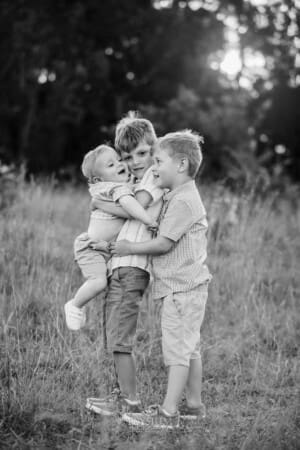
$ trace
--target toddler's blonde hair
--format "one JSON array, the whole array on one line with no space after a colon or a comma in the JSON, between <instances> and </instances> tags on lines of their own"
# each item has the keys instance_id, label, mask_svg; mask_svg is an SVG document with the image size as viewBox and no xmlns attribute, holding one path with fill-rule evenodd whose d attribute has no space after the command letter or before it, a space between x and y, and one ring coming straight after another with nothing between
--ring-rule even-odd
<instances>
[{"instance_id":1,"label":"toddler's blonde hair","mask_svg":"<svg viewBox=\"0 0 300 450\"><path fill-rule=\"evenodd\" d=\"M100 154L102 154L105 150L113 148L107 145L99 145L94 149L88 152L84 157L81 167L82 173L91 183L93 178L96 174L94 172L94 168L96 161Z\"/></svg>"}]
</instances>

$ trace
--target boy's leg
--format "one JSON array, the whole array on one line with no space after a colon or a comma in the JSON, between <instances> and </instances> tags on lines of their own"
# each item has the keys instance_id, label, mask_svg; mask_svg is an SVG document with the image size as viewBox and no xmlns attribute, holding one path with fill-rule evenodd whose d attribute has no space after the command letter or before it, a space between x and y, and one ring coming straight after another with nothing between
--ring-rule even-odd
<instances>
[{"instance_id":1,"label":"boy's leg","mask_svg":"<svg viewBox=\"0 0 300 450\"><path fill-rule=\"evenodd\" d=\"M149 274L141 269L133 267L121 267L115 270L118 280L119 289L115 290L113 284L109 290L107 298L107 317L108 339L108 346L113 352L114 362L118 380L122 394L128 398L134 400L136 399L136 370L135 359L133 353L133 343L136 331L139 307L144 292L149 282Z\"/></svg>"},{"instance_id":2,"label":"boy's leg","mask_svg":"<svg viewBox=\"0 0 300 450\"><path fill-rule=\"evenodd\" d=\"M124 396L130 400L137 400L136 377L136 367L135 358L132 353L128 353L114 352L113 355L115 366L116 374L118 382L119 387Z\"/></svg>"},{"instance_id":3,"label":"boy's leg","mask_svg":"<svg viewBox=\"0 0 300 450\"><path fill-rule=\"evenodd\" d=\"M178 409L178 405L181 398L188 379L189 369L188 367L181 365L174 365L169 367L168 380L167 391L162 407L169 413L174 414Z\"/></svg>"},{"instance_id":4,"label":"boy's leg","mask_svg":"<svg viewBox=\"0 0 300 450\"><path fill-rule=\"evenodd\" d=\"M194 419L205 416L205 409L200 407L200 405L194 406L201 392L201 378L202 370L199 350L200 340L200 327L203 319L207 294L207 290L201 288L192 291L175 293L163 298L163 304L161 313L162 347L165 364L169 367L167 392L162 407L158 407L155 411L150 408L141 413L125 413L122 417L125 422L135 426L151 426L155 428L173 428L179 426L179 416L185 419ZM188 399L191 403L188 408L177 409L185 386L188 390Z\"/></svg>"},{"instance_id":5,"label":"boy's leg","mask_svg":"<svg viewBox=\"0 0 300 450\"><path fill-rule=\"evenodd\" d=\"M191 355L189 371L186 389L186 400L187 406L193 408L204 407L201 400L202 382L202 361L200 351L200 330L203 320L205 312L205 308L208 295L208 283L200 286L197 290L198 294L198 322L199 332L197 341L194 349Z\"/></svg>"},{"instance_id":6,"label":"boy's leg","mask_svg":"<svg viewBox=\"0 0 300 450\"><path fill-rule=\"evenodd\" d=\"M190 364L186 388L186 397L187 405L192 408L196 408L202 405L201 397L202 385L202 362L201 357L190 360Z\"/></svg>"},{"instance_id":7,"label":"boy's leg","mask_svg":"<svg viewBox=\"0 0 300 450\"><path fill-rule=\"evenodd\" d=\"M133 411L140 410L140 402L137 398L136 387L136 373L135 360L132 352L137 323L139 305L149 281L149 274L145 271L141 269L133 267L121 267L114 270L110 278L108 291L106 299L106 317L107 339L108 349L113 352L117 381L121 391L121 395L117 398L101 399L88 399L87 404L88 409L103 415L111 415L117 413L121 403L122 408Z\"/></svg>"},{"instance_id":8,"label":"boy's leg","mask_svg":"<svg viewBox=\"0 0 300 450\"><path fill-rule=\"evenodd\" d=\"M200 327L203 320L207 295L207 286L188 292L175 293L168 296L164 299L162 311L162 341L163 353L166 365L169 365L169 371L167 393L163 405L164 408L172 414L176 411L183 392L185 387L187 388L188 401L192 403L188 406L194 405L201 397L201 386L202 368L200 356Z\"/></svg>"}]
</instances>

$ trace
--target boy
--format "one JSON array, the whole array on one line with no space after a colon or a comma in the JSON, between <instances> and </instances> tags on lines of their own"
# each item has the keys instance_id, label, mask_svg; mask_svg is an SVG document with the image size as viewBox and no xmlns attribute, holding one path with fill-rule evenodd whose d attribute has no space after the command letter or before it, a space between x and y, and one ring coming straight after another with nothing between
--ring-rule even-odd
<instances>
[{"instance_id":1,"label":"boy","mask_svg":"<svg viewBox=\"0 0 300 450\"><path fill-rule=\"evenodd\" d=\"M211 276L205 263L207 243L206 237L207 227L206 213L194 180L202 161L201 146L202 138L187 130L168 134L159 140L154 155L154 174L158 186L168 189L160 217L159 232L157 238L144 242L134 243L126 241L121 241L111 244L111 253L121 255L144 254L153 255L154 299L161 299L162 305L161 315L162 337L162 349L165 363L169 368L167 392L162 405L155 405L141 413L125 413L122 418L127 423L138 426L150 426L154 428L178 428L180 415L186 419L194 419L205 416L205 410L201 400L201 389L202 367L200 352L200 328L204 315L208 286ZM178 407L184 388L186 388L186 403L179 415Z\"/></svg>"},{"instance_id":2,"label":"boy","mask_svg":"<svg viewBox=\"0 0 300 450\"><path fill-rule=\"evenodd\" d=\"M107 263L111 256L108 251L108 242L116 239L124 223L124 219L112 214L96 209L91 214L87 232L81 233L76 239L74 243L75 258L86 280L82 286L78 289L73 298L66 303L64 307L67 326L72 330L79 330L85 323L85 310L84 306L106 288L107 282ZM117 202L132 217L143 222L148 226L155 225L152 219L134 196L131 185L128 181L129 175L127 167L115 150L107 145L100 145L86 154L82 164L82 171L89 183L89 191L93 199L103 199L109 202ZM90 241L97 242L92 249L90 246Z\"/></svg>"},{"instance_id":3,"label":"boy","mask_svg":"<svg viewBox=\"0 0 300 450\"><path fill-rule=\"evenodd\" d=\"M109 278L106 302L106 324L108 348L112 351L120 392L105 399L93 398L88 398L86 407L96 413L104 415L114 415L122 411L141 411L141 403L138 397L136 387L136 369L133 351L133 343L136 331L139 305L149 282L149 262L146 255L134 255L122 257L114 256L111 261L111 274ZM127 164L130 171L138 182L134 190L140 203L154 220L158 217L162 204L162 198L164 191L156 185L152 169L153 162L152 149L157 139L153 126L150 121L137 117L134 113L130 113L119 122L116 128L115 146L121 153L122 158ZM118 239L126 239L132 242L138 242L151 239L151 233L144 224L136 220L127 220L119 234ZM102 202L94 202L94 205L110 213L120 215L115 205Z\"/></svg>"}]
</instances>

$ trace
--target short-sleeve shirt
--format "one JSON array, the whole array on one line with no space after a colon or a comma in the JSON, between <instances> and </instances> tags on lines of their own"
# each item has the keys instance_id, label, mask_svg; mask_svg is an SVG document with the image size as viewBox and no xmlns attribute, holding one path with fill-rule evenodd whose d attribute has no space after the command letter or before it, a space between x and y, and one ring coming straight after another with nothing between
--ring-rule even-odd
<instances>
[{"instance_id":1,"label":"short-sleeve shirt","mask_svg":"<svg viewBox=\"0 0 300 450\"><path fill-rule=\"evenodd\" d=\"M152 267L154 278L153 292L154 298L161 298L175 292L185 292L195 288L211 279L210 273L205 263L207 255L207 233L208 225L206 217L206 212L194 180L186 182L165 195L163 207L160 216L159 230L158 235L165 237L173 241L173 245L171 249L168 253L158 256L154 256L152 262L154 267Z\"/></svg>"},{"instance_id":2,"label":"short-sleeve shirt","mask_svg":"<svg viewBox=\"0 0 300 450\"><path fill-rule=\"evenodd\" d=\"M133 196L134 195L132 187L132 184L128 183L106 182L97 182L89 185L89 191L92 199L98 200L102 200L117 203L122 196L129 195ZM91 217L101 219L106 219L110 220L120 218L112 214L105 212L100 209L96 209L91 212Z\"/></svg>"},{"instance_id":3,"label":"short-sleeve shirt","mask_svg":"<svg viewBox=\"0 0 300 450\"><path fill-rule=\"evenodd\" d=\"M152 200L147 210L148 214L156 221L158 217L162 206L162 198L164 194L164 190L160 188L156 185L152 170L154 169L151 166L146 172L140 182L134 185L134 193L141 191L146 191L151 195ZM134 219L128 219L124 224L118 236L117 240L125 239L134 242L141 242L146 241L152 238L152 234L148 229L146 225L139 221ZM151 266L150 268L149 259L147 255L130 255L126 256L113 256L110 263L110 271L120 267L136 267L150 272Z\"/></svg>"}]
</instances>

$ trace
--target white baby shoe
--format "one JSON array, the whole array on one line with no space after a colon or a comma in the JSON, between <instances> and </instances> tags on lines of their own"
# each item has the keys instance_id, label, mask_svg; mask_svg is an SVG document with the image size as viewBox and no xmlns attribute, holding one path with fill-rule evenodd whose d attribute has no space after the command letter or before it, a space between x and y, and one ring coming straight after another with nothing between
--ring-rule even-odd
<instances>
[{"instance_id":1,"label":"white baby shoe","mask_svg":"<svg viewBox=\"0 0 300 450\"><path fill-rule=\"evenodd\" d=\"M72 303L73 299L69 300L64 306L65 316L67 326L70 330L75 331L79 330L81 328L85 325L86 319L86 314L85 309L84 307L80 308L79 308Z\"/></svg>"}]
</instances>

